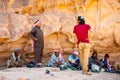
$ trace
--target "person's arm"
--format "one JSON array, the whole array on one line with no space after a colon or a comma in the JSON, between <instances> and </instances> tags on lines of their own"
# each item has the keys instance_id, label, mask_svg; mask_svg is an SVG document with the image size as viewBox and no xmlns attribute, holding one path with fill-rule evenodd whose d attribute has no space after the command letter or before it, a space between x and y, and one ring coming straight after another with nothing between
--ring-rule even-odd
<instances>
[{"instance_id":1,"label":"person's arm","mask_svg":"<svg viewBox=\"0 0 120 80\"><path fill-rule=\"evenodd\" d=\"M71 61L71 55L69 55L68 60L69 61Z\"/></svg>"},{"instance_id":2,"label":"person's arm","mask_svg":"<svg viewBox=\"0 0 120 80\"><path fill-rule=\"evenodd\" d=\"M50 62L54 64L56 63L54 59L55 54L53 52L51 56Z\"/></svg>"},{"instance_id":3,"label":"person's arm","mask_svg":"<svg viewBox=\"0 0 120 80\"><path fill-rule=\"evenodd\" d=\"M110 60L108 58L107 62L107 66L110 71L111 69Z\"/></svg>"},{"instance_id":4,"label":"person's arm","mask_svg":"<svg viewBox=\"0 0 120 80\"><path fill-rule=\"evenodd\" d=\"M70 54L68 59L70 64L74 63L74 60L72 58L72 54L71 56Z\"/></svg>"},{"instance_id":5,"label":"person's arm","mask_svg":"<svg viewBox=\"0 0 120 80\"><path fill-rule=\"evenodd\" d=\"M61 53L59 55L59 60L60 58L59 63L60 61L63 65L65 62L65 61Z\"/></svg>"},{"instance_id":6,"label":"person's arm","mask_svg":"<svg viewBox=\"0 0 120 80\"><path fill-rule=\"evenodd\" d=\"M30 37L34 40L35 40L36 42L37 38L36 39L34 35L36 31L35 28L33 28L30 33Z\"/></svg>"},{"instance_id":7,"label":"person's arm","mask_svg":"<svg viewBox=\"0 0 120 80\"><path fill-rule=\"evenodd\" d=\"M12 56L13 55L10 55L10 59L13 63L14 61L14 60Z\"/></svg>"},{"instance_id":8,"label":"person's arm","mask_svg":"<svg viewBox=\"0 0 120 80\"><path fill-rule=\"evenodd\" d=\"M76 34L76 26L74 26L73 35L74 45L75 43L75 48L79 48L78 47L77 43L78 41Z\"/></svg>"},{"instance_id":9,"label":"person's arm","mask_svg":"<svg viewBox=\"0 0 120 80\"><path fill-rule=\"evenodd\" d=\"M62 61L60 61L63 65L65 62L63 58Z\"/></svg>"},{"instance_id":10,"label":"person's arm","mask_svg":"<svg viewBox=\"0 0 120 80\"><path fill-rule=\"evenodd\" d=\"M94 63L95 61L91 56L89 59L89 63L90 65Z\"/></svg>"},{"instance_id":11,"label":"person's arm","mask_svg":"<svg viewBox=\"0 0 120 80\"><path fill-rule=\"evenodd\" d=\"M64 58L62 61L62 64L66 63L65 62Z\"/></svg>"},{"instance_id":12,"label":"person's arm","mask_svg":"<svg viewBox=\"0 0 120 80\"><path fill-rule=\"evenodd\" d=\"M73 33L74 40L75 48L78 48L77 41L78 43L77 37L75 33Z\"/></svg>"},{"instance_id":13,"label":"person's arm","mask_svg":"<svg viewBox=\"0 0 120 80\"><path fill-rule=\"evenodd\" d=\"M54 64L57 64L59 66L63 63L61 62L57 62Z\"/></svg>"},{"instance_id":14,"label":"person's arm","mask_svg":"<svg viewBox=\"0 0 120 80\"><path fill-rule=\"evenodd\" d=\"M91 33L92 35L92 31L91 28L92 27L88 26L89 29L88 34L88 39L90 40L92 37Z\"/></svg>"}]
</instances>

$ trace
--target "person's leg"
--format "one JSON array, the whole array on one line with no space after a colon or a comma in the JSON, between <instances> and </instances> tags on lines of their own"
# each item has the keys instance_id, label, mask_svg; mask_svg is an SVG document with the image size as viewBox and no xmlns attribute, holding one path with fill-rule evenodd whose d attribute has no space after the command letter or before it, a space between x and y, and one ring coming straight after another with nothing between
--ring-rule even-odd
<instances>
[{"instance_id":1,"label":"person's leg","mask_svg":"<svg viewBox=\"0 0 120 80\"><path fill-rule=\"evenodd\" d=\"M75 68L80 69L80 60L79 59L74 63L77 63L73 65Z\"/></svg>"},{"instance_id":2,"label":"person's leg","mask_svg":"<svg viewBox=\"0 0 120 80\"><path fill-rule=\"evenodd\" d=\"M37 67L41 67L42 63L41 65L43 53L43 49L40 45L38 48L37 46L36 52L35 56L36 54L36 65Z\"/></svg>"},{"instance_id":3,"label":"person's leg","mask_svg":"<svg viewBox=\"0 0 120 80\"><path fill-rule=\"evenodd\" d=\"M15 67L15 65L13 61L11 62L10 63L10 64L8 68Z\"/></svg>"},{"instance_id":4,"label":"person's leg","mask_svg":"<svg viewBox=\"0 0 120 80\"><path fill-rule=\"evenodd\" d=\"M40 52L39 63L42 63L43 52L43 48L40 48Z\"/></svg>"},{"instance_id":5,"label":"person's leg","mask_svg":"<svg viewBox=\"0 0 120 80\"><path fill-rule=\"evenodd\" d=\"M23 66L25 62L22 60L19 61L19 66L22 67Z\"/></svg>"},{"instance_id":6,"label":"person's leg","mask_svg":"<svg viewBox=\"0 0 120 80\"><path fill-rule=\"evenodd\" d=\"M40 48L36 47L34 49L34 58L35 64L39 63L39 55L40 57L39 49Z\"/></svg>"},{"instance_id":7,"label":"person's leg","mask_svg":"<svg viewBox=\"0 0 120 80\"><path fill-rule=\"evenodd\" d=\"M90 44L84 43L85 44L84 49L83 64L83 71L84 73L89 75L88 70L88 62L90 51Z\"/></svg>"},{"instance_id":8,"label":"person's leg","mask_svg":"<svg viewBox=\"0 0 120 80\"><path fill-rule=\"evenodd\" d=\"M83 62L84 50L84 45L85 44L81 43L80 42L79 47L80 59L81 67L83 67Z\"/></svg>"},{"instance_id":9,"label":"person's leg","mask_svg":"<svg viewBox=\"0 0 120 80\"><path fill-rule=\"evenodd\" d=\"M18 61L14 63L16 67L21 67L19 62Z\"/></svg>"}]
</instances>

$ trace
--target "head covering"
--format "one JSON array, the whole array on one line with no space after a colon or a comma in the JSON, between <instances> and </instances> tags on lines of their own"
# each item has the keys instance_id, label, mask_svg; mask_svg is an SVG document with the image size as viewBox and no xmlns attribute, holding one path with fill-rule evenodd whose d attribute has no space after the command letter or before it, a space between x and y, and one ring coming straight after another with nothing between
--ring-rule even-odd
<instances>
[{"instance_id":1,"label":"head covering","mask_svg":"<svg viewBox=\"0 0 120 80\"><path fill-rule=\"evenodd\" d=\"M78 55L79 55L78 51L74 51L73 54Z\"/></svg>"},{"instance_id":2,"label":"head covering","mask_svg":"<svg viewBox=\"0 0 120 80\"><path fill-rule=\"evenodd\" d=\"M60 50L54 50L54 52L60 52Z\"/></svg>"},{"instance_id":3,"label":"head covering","mask_svg":"<svg viewBox=\"0 0 120 80\"><path fill-rule=\"evenodd\" d=\"M82 16L78 16L77 20L80 21L80 20L84 20L84 17Z\"/></svg>"},{"instance_id":4,"label":"head covering","mask_svg":"<svg viewBox=\"0 0 120 80\"><path fill-rule=\"evenodd\" d=\"M59 49L53 51L59 53L59 58L61 62L63 59L63 57Z\"/></svg>"},{"instance_id":5,"label":"head covering","mask_svg":"<svg viewBox=\"0 0 120 80\"><path fill-rule=\"evenodd\" d=\"M38 20L34 22L34 26L37 26L40 22L40 20Z\"/></svg>"},{"instance_id":6,"label":"head covering","mask_svg":"<svg viewBox=\"0 0 120 80\"><path fill-rule=\"evenodd\" d=\"M14 50L15 52L19 50L19 48L15 48Z\"/></svg>"}]
</instances>

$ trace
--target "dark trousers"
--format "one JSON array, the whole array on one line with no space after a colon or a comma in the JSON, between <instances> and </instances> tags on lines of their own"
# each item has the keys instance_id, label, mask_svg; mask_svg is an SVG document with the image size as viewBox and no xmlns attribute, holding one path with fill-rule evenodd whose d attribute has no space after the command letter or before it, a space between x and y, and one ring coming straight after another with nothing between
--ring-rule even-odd
<instances>
[{"instance_id":1,"label":"dark trousers","mask_svg":"<svg viewBox=\"0 0 120 80\"><path fill-rule=\"evenodd\" d=\"M81 69L80 60L78 59L75 63L77 64L71 63L70 63L72 66L78 69Z\"/></svg>"}]
</instances>

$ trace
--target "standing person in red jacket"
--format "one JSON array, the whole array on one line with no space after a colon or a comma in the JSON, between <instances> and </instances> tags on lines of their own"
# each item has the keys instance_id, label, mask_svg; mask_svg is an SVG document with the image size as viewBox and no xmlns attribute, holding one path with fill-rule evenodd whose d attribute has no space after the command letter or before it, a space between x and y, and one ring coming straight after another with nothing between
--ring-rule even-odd
<instances>
[{"instance_id":1,"label":"standing person in red jacket","mask_svg":"<svg viewBox=\"0 0 120 80\"><path fill-rule=\"evenodd\" d=\"M80 48L79 49L81 62L82 68L82 73L86 75L90 75L92 74L88 72L88 60L90 52L90 45L88 37L88 33L91 28L88 24L85 24L85 21L83 17L82 16L78 16L77 20L78 24L74 26L74 32L73 30L75 42L76 47Z\"/></svg>"}]
</instances>

